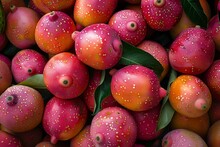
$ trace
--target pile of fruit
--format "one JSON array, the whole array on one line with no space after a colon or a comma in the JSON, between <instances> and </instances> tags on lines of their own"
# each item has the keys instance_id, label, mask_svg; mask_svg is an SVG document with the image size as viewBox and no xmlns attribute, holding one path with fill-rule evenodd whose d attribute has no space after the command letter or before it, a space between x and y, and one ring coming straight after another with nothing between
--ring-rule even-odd
<instances>
[{"instance_id":1,"label":"pile of fruit","mask_svg":"<svg viewBox=\"0 0 220 147\"><path fill-rule=\"evenodd\" d=\"M23 147L59 146L84 147L88 146L109 147L142 147L146 146L159 147L169 147L204 146L216 147L220 146L220 108L220 0L214 0L92 0L70 0L66 1L58 0L0 0L0 7L0 142L0 146Z\"/></svg>"}]
</instances>

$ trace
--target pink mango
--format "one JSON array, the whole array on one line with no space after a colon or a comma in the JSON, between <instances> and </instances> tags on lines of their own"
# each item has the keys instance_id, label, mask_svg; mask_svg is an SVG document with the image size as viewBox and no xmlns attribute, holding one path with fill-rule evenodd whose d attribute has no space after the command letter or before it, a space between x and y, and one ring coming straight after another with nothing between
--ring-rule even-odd
<instances>
[{"instance_id":1,"label":"pink mango","mask_svg":"<svg viewBox=\"0 0 220 147\"><path fill-rule=\"evenodd\" d=\"M11 67L11 69L14 79L16 82L17 83L21 82L32 76L36 74L42 74L45 66L47 62L47 60L44 56L44 55L38 52L33 49L24 49L20 51L12 58Z\"/></svg>"},{"instance_id":2,"label":"pink mango","mask_svg":"<svg viewBox=\"0 0 220 147\"><path fill-rule=\"evenodd\" d=\"M114 13L111 17L108 23L111 27L117 31L121 39L133 45L136 45L140 43L146 37L147 31L147 24L141 12L136 10L127 9L123 9Z\"/></svg>"},{"instance_id":3,"label":"pink mango","mask_svg":"<svg viewBox=\"0 0 220 147\"><path fill-rule=\"evenodd\" d=\"M169 59L170 64L173 69L179 72L184 74L197 75L202 73L206 71L212 63L214 61L215 51L215 44L213 39L211 35L205 30L197 26L197 27L190 28L186 29L179 34L177 38L173 41L171 45L168 53Z\"/></svg>"},{"instance_id":4,"label":"pink mango","mask_svg":"<svg viewBox=\"0 0 220 147\"><path fill-rule=\"evenodd\" d=\"M167 31L171 29L180 19L182 15L182 10L183 12L181 1L177 0L142 0L141 3L141 7L143 15L148 25L153 29L157 31Z\"/></svg>"},{"instance_id":5,"label":"pink mango","mask_svg":"<svg viewBox=\"0 0 220 147\"><path fill-rule=\"evenodd\" d=\"M154 71L149 68L139 65L129 65L120 69L113 74L111 82L111 92L115 100L120 104L126 108L133 111L143 111L148 110L158 105L162 99L162 98L166 96L166 90L160 86L160 82L158 77L157 76Z\"/></svg>"},{"instance_id":6,"label":"pink mango","mask_svg":"<svg viewBox=\"0 0 220 147\"><path fill-rule=\"evenodd\" d=\"M36 44L35 31L36 26L40 18L38 14L33 10L31 8L25 7L19 7L13 6L11 7L11 11L7 16L6 23L7 23L5 32L8 39L13 45L20 49L29 48Z\"/></svg>"},{"instance_id":7,"label":"pink mango","mask_svg":"<svg viewBox=\"0 0 220 147\"><path fill-rule=\"evenodd\" d=\"M115 10L117 6L118 2L118 0L88 0L76 0L74 7L73 13L74 19L76 22L78 24L85 27L91 25L91 24L102 23L107 23Z\"/></svg>"},{"instance_id":8,"label":"pink mango","mask_svg":"<svg viewBox=\"0 0 220 147\"><path fill-rule=\"evenodd\" d=\"M87 66L80 61L73 53L67 52L63 52L58 54L57 54L51 58L50 59L45 66L43 73L44 81L47 88L51 93L57 97L64 99L70 99L75 98L82 94L87 87L89 80L89 75Z\"/></svg>"},{"instance_id":9,"label":"pink mango","mask_svg":"<svg viewBox=\"0 0 220 147\"><path fill-rule=\"evenodd\" d=\"M87 65L95 69L101 70L108 69L116 65L120 59L122 55L122 43L120 38L117 32L112 28L108 25L103 23L97 23L99 24L95 24L85 27L81 32L77 31L73 32L72 37L75 42L75 51L78 58L80 60Z\"/></svg>"},{"instance_id":10,"label":"pink mango","mask_svg":"<svg viewBox=\"0 0 220 147\"><path fill-rule=\"evenodd\" d=\"M107 107L97 113L93 118L91 124L90 132L91 138L95 146L120 146L133 147L135 143L137 135L137 126L135 121L133 117L126 109L119 107Z\"/></svg>"},{"instance_id":11,"label":"pink mango","mask_svg":"<svg viewBox=\"0 0 220 147\"><path fill-rule=\"evenodd\" d=\"M41 17L36 26L35 33L36 44L37 44L40 49L46 53L51 54L55 54L66 51L72 48L74 44L74 43L71 37L72 32L76 30L76 28L75 24L73 20L70 16L63 12L59 11L52 11L48 13L47 13Z\"/></svg>"},{"instance_id":12,"label":"pink mango","mask_svg":"<svg viewBox=\"0 0 220 147\"><path fill-rule=\"evenodd\" d=\"M70 100L62 99L55 97L54 97L50 99L46 105L42 122L43 127L47 134L51 136L50 142L53 144L57 144L58 140L68 140L72 138L78 134L84 126L87 120L88 115L88 111L86 106L83 101L79 98L71 99Z\"/></svg>"},{"instance_id":13,"label":"pink mango","mask_svg":"<svg viewBox=\"0 0 220 147\"><path fill-rule=\"evenodd\" d=\"M9 130L16 133L29 131L33 129L41 123L43 115L44 109L44 101L40 93L36 90L30 87L22 85L13 85L8 88L1 94L0 99L0 124Z\"/></svg>"}]
</instances>

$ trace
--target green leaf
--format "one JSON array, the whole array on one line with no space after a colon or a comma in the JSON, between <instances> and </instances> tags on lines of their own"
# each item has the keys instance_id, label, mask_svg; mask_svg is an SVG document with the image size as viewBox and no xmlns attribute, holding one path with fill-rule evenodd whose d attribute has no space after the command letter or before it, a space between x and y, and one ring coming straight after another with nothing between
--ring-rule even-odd
<instances>
[{"instance_id":1,"label":"green leaf","mask_svg":"<svg viewBox=\"0 0 220 147\"><path fill-rule=\"evenodd\" d=\"M119 64L126 65L137 64L145 66L153 70L158 76L158 78L161 74L163 70L163 68L159 61L155 59L152 55L130 44L126 42L122 41L123 45L123 53L121 58L119 62Z\"/></svg>"},{"instance_id":2,"label":"green leaf","mask_svg":"<svg viewBox=\"0 0 220 147\"><path fill-rule=\"evenodd\" d=\"M183 8L183 9L188 17L189 17L191 21L195 23L197 25L201 26L203 28L207 28L207 26L208 22L207 17L204 12L199 1L200 0L181 0Z\"/></svg>"},{"instance_id":3,"label":"green leaf","mask_svg":"<svg viewBox=\"0 0 220 147\"><path fill-rule=\"evenodd\" d=\"M175 111L172 107L169 102L169 94L170 86L175 79L177 78L177 72L175 70L171 69L170 75L167 88L167 94L165 98L163 100L161 109L158 123L157 127L157 131L158 130L165 128L170 122L172 118Z\"/></svg>"},{"instance_id":4,"label":"green leaf","mask_svg":"<svg viewBox=\"0 0 220 147\"><path fill-rule=\"evenodd\" d=\"M104 98L105 98L111 94L110 86L111 80L111 76L104 71L103 70L100 84L96 89L95 92L95 106L94 110L93 115L97 114L101 109L101 104Z\"/></svg>"},{"instance_id":5,"label":"green leaf","mask_svg":"<svg viewBox=\"0 0 220 147\"><path fill-rule=\"evenodd\" d=\"M17 84L21 85L25 85L33 88L40 89L47 89L47 87L45 85L43 78L43 74L38 74L34 75L23 81Z\"/></svg>"},{"instance_id":6,"label":"green leaf","mask_svg":"<svg viewBox=\"0 0 220 147\"><path fill-rule=\"evenodd\" d=\"M100 85L104 82L105 78L106 72L107 71L103 70L102 71L100 82L99 85Z\"/></svg>"}]
</instances>

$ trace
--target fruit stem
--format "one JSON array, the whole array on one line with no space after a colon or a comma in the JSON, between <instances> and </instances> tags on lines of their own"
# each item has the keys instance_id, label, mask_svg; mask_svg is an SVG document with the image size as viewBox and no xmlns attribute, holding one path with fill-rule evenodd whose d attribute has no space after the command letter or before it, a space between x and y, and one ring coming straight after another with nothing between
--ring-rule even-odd
<instances>
[{"instance_id":1,"label":"fruit stem","mask_svg":"<svg viewBox=\"0 0 220 147\"><path fill-rule=\"evenodd\" d=\"M196 25L195 28L201 28L201 26L200 25Z\"/></svg>"},{"instance_id":2,"label":"fruit stem","mask_svg":"<svg viewBox=\"0 0 220 147\"><path fill-rule=\"evenodd\" d=\"M75 31L71 34L71 38L75 41L76 36L80 33L79 31Z\"/></svg>"},{"instance_id":3,"label":"fruit stem","mask_svg":"<svg viewBox=\"0 0 220 147\"><path fill-rule=\"evenodd\" d=\"M205 100L200 98L201 99L197 99L195 102L195 107L200 110L204 111L207 110L207 104Z\"/></svg>"},{"instance_id":4,"label":"fruit stem","mask_svg":"<svg viewBox=\"0 0 220 147\"><path fill-rule=\"evenodd\" d=\"M71 83L73 82L71 77L69 76L61 76L59 80L60 85L62 85L64 87L68 87L73 84Z\"/></svg>"},{"instance_id":5,"label":"fruit stem","mask_svg":"<svg viewBox=\"0 0 220 147\"><path fill-rule=\"evenodd\" d=\"M163 98L166 96L167 92L167 90L162 87L160 87L159 92L160 97Z\"/></svg>"},{"instance_id":6,"label":"fruit stem","mask_svg":"<svg viewBox=\"0 0 220 147\"><path fill-rule=\"evenodd\" d=\"M173 142L172 144L172 138L168 136L166 136L162 143L163 147L165 147L172 146Z\"/></svg>"},{"instance_id":7,"label":"fruit stem","mask_svg":"<svg viewBox=\"0 0 220 147\"><path fill-rule=\"evenodd\" d=\"M167 0L154 0L154 6L159 7L161 7L165 5L166 1Z\"/></svg>"},{"instance_id":8,"label":"fruit stem","mask_svg":"<svg viewBox=\"0 0 220 147\"><path fill-rule=\"evenodd\" d=\"M122 43L119 39L115 39L114 41L113 39L113 50L116 52L120 52L122 49Z\"/></svg>"},{"instance_id":9,"label":"fruit stem","mask_svg":"<svg viewBox=\"0 0 220 147\"><path fill-rule=\"evenodd\" d=\"M51 136L51 140L49 141L53 144L55 144L59 141L58 140L55 136Z\"/></svg>"},{"instance_id":10,"label":"fruit stem","mask_svg":"<svg viewBox=\"0 0 220 147\"><path fill-rule=\"evenodd\" d=\"M33 75L35 73L33 68L28 68L27 71L29 75Z\"/></svg>"},{"instance_id":11,"label":"fruit stem","mask_svg":"<svg viewBox=\"0 0 220 147\"><path fill-rule=\"evenodd\" d=\"M95 138L97 143L99 144L103 142L104 136L102 134L98 133L96 134L96 138Z\"/></svg>"},{"instance_id":12,"label":"fruit stem","mask_svg":"<svg viewBox=\"0 0 220 147\"><path fill-rule=\"evenodd\" d=\"M17 7L15 5L11 5L10 7L10 11L13 12L15 11Z\"/></svg>"},{"instance_id":13,"label":"fruit stem","mask_svg":"<svg viewBox=\"0 0 220 147\"><path fill-rule=\"evenodd\" d=\"M6 98L6 102L9 106L13 106L17 104L17 97L15 95L11 95Z\"/></svg>"},{"instance_id":14,"label":"fruit stem","mask_svg":"<svg viewBox=\"0 0 220 147\"><path fill-rule=\"evenodd\" d=\"M56 21L58 18L58 16L55 11L51 11L53 12L50 12L49 16L49 20L52 21Z\"/></svg>"},{"instance_id":15,"label":"fruit stem","mask_svg":"<svg viewBox=\"0 0 220 147\"><path fill-rule=\"evenodd\" d=\"M126 28L127 26L127 30L132 32L136 30L137 30L137 23L134 21L130 21L129 23L128 21Z\"/></svg>"}]
</instances>

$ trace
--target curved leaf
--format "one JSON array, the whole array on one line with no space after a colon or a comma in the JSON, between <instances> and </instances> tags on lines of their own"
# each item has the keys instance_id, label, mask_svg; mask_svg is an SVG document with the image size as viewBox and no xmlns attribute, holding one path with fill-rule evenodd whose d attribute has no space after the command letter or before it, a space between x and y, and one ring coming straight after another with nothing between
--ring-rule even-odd
<instances>
[{"instance_id":1,"label":"curved leaf","mask_svg":"<svg viewBox=\"0 0 220 147\"><path fill-rule=\"evenodd\" d=\"M169 97L169 92L170 86L172 83L177 77L177 72L175 70L171 69L170 75L167 88L167 94L165 98L163 100L161 109L158 123L157 127L157 131L158 130L165 128L170 122L172 118L175 111L174 110L170 104L168 99Z\"/></svg>"},{"instance_id":2,"label":"curved leaf","mask_svg":"<svg viewBox=\"0 0 220 147\"><path fill-rule=\"evenodd\" d=\"M191 21L200 26L204 28L208 28L207 27L208 22L207 17L204 12L199 1L200 0L181 0L183 8L186 14L190 19Z\"/></svg>"},{"instance_id":3,"label":"curved leaf","mask_svg":"<svg viewBox=\"0 0 220 147\"><path fill-rule=\"evenodd\" d=\"M38 74L34 75L23 81L17 84L21 85L25 85L33 88L40 89L47 89L47 88L44 82L43 78L43 74Z\"/></svg>"},{"instance_id":4,"label":"curved leaf","mask_svg":"<svg viewBox=\"0 0 220 147\"><path fill-rule=\"evenodd\" d=\"M100 85L104 82L105 78L106 72L107 71L103 70L102 71L100 82L99 85Z\"/></svg>"},{"instance_id":5,"label":"curved leaf","mask_svg":"<svg viewBox=\"0 0 220 147\"><path fill-rule=\"evenodd\" d=\"M111 78L111 77L108 73L107 75L104 69L102 73L100 85L96 88L95 93L95 107L93 112L93 116L94 115L100 111L101 109L101 104L104 98L105 98L111 94L110 86Z\"/></svg>"},{"instance_id":6,"label":"curved leaf","mask_svg":"<svg viewBox=\"0 0 220 147\"><path fill-rule=\"evenodd\" d=\"M145 66L152 69L158 76L158 78L161 74L163 70L163 68L159 61L155 59L152 55L130 44L126 42L122 41L123 45L123 53L121 59L120 58L119 64L126 65L137 64Z\"/></svg>"}]
</instances>

